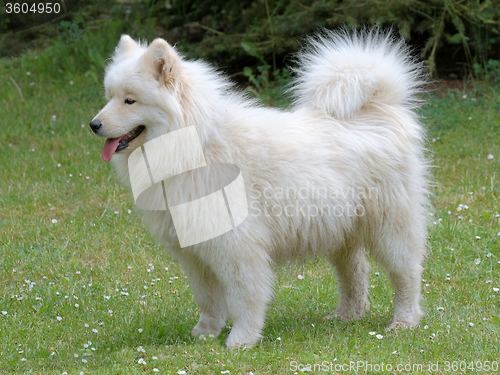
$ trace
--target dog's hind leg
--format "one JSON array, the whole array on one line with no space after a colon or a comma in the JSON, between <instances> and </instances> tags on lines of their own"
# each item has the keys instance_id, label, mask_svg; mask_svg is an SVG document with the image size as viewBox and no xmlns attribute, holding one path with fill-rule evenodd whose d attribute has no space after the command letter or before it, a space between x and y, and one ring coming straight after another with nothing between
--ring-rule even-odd
<instances>
[{"instance_id":1,"label":"dog's hind leg","mask_svg":"<svg viewBox=\"0 0 500 375\"><path fill-rule=\"evenodd\" d=\"M346 321L349 321L363 318L370 307L370 303L368 297L368 283L369 265L363 247L357 244L346 244L343 248L334 250L333 253L329 256L329 260L336 270L339 285L340 299L338 306L335 311L333 316ZM326 319L332 318L327 316Z\"/></svg>"},{"instance_id":2,"label":"dog's hind leg","mask_svg":"<svg viewBox=\"0 0 500 375\"><path fill-rule=\"evenodd\" d=\"M419 304L421 296L421 279L423 270L422 263L425 250L425 239L416 237L413 233L418 232L417 224L414 228L410 228L385 234L375 241L372 253L374 257L385 269L395 290L394 309L393 317L386 329L410 327L414 327L419 324L423 314Z\"/></svg>"},{"instance_id":3,"label":"dog's hind leg","mask_svg":"<svg viewBox=\"0 0 500 375\"><path fill-rule=\"evenodd\" d=\"M220 333L225 324L227 316L227 305L225 300L223 287L216 277L212 270L196 256L192 254L186 256L183 254L174 254L187 276L196 302L201 312L199 320L195 327L192 330L192 334L196 336L204 334L205 335L212 334L217 337Z\"/></svg>"}]
</instances>

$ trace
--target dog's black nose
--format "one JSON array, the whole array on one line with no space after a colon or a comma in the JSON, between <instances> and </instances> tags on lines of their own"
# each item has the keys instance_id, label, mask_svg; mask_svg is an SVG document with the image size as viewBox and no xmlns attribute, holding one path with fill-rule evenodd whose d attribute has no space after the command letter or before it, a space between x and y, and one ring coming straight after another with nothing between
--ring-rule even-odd
<instances>
[{"instance_id":1,"label":"dog's black nose","mask_svg":"<svg viewBox=\"0 0 500 375\"><path fill-rule=\"evenodd\" d=\"M98 133L96 132L101 128L102 124L100 120L96 119L95 119L91 121L89 125L94 133Z\"/></svg>"}]
</instances>

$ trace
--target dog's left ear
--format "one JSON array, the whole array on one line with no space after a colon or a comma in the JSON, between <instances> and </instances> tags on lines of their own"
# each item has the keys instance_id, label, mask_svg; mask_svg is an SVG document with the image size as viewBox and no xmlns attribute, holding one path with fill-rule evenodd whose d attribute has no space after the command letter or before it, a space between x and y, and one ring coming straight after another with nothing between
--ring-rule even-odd
<instances>
[{"instance_id":1,"label":"dog's left ear","mask_svg":"<svg viewBox=\"0 0 500 375\"><path fill-rule=\"evenodd\" d=\"M129 36L124 34L125 35L122 35L113 55L113 61L117 62L118 61L125 58L131 52L139 48L141 46Z\"/></svg>"},{"instance_id":2,"label":"dog's left ear","mask_svg":"<svg viewBox=\"0 0 500 375\"><path fill-rule=\"evenodd\" d=\"M165 84L165 86L177 86L180 82L181 60L174 49L165 40L158 38L153 41L148 48L144 56L144 64L148 67L155 78L161 83Z\"/></svg>"}]
</instances>

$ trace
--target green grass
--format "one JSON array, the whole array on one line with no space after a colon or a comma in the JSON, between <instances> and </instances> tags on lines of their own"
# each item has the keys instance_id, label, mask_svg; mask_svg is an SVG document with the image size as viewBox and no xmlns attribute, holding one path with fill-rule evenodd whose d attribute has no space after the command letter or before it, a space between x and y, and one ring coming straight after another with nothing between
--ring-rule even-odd
<instances>
[{"instance_id":1,"label":"green grass","mask_svg":"<svg viewBox=\"0 0 500 375\"><path fill-rule=\"evenodd\" d=\"M0 137L0 310L7 313L0 315L0 373L68 374L151 374L156 367L160 373L219 374L229 370L231 374L293 374L290 363L312 364L330 361L335 364L364 361L374 364L439 364L439 373L445 373L445 361L500 361L500 292L492 290L500 287L500 177L500 92L489 90L482 93L450 93L442 98L432 97L422 111L429 128L429 147L434 159L434 222L430 228L429 254L422 284L426 314L419 329L385 333L384 326L391 319L393 291L382 270L374 264L370 280L372 310L364 320L352 323L322 320L334 310L338 297L334 274L324 260L277 270L276 298L269 308L263 342L249 350L225 351L224 343L229 327L217 338L193 338L189 332L196 323L198 312L186 279L167 251L155 242L142 224L130 193L118 184L110 165L101 161L102 142L90 133L87 124L103 104L100 86L90 73L63 70L58 76L48 57L54 50L38 56L34 53L0 64L2 123ZM9 76L17 81L26 99L23 103ZM368 332L382 333L381 340ZM460 203L470 208L458 211ZM412 373L429 373L425 368ZM361 367L359 373L371 372Z\"/></svg>"}]
</instances>

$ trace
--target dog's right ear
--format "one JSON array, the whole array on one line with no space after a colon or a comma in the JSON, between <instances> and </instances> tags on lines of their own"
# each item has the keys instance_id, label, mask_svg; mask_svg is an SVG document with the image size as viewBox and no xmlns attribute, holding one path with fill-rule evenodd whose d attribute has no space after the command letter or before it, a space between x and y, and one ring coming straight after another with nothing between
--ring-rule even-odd
<instances>
[{"instance_id":1,"label":"dog's right ear","mask_svg":"<svg viewBox=\"0 0 500 375\"><path fill-rule=\"evenodd\" d=\"M124 34L125 35L122 35L113 55L113 60L118 60L126 54L140 47L140 45L136 42L129 36Z\"/></svg>"},{"instance_id":2,"label":"dog's right ear","mask_svg":"<svg viewBox=\"0 0 500 375\"><path fill-rule=\"evenodd\" d=\"M155 78L157 80L167 86L173 86L178 87L182 84L181 71L182 70L181 63L181 59L172 46L169 45L165 40L158 38L151 43L144 55L144 65L148 68Z\"/></svg>"}]
</instances>

